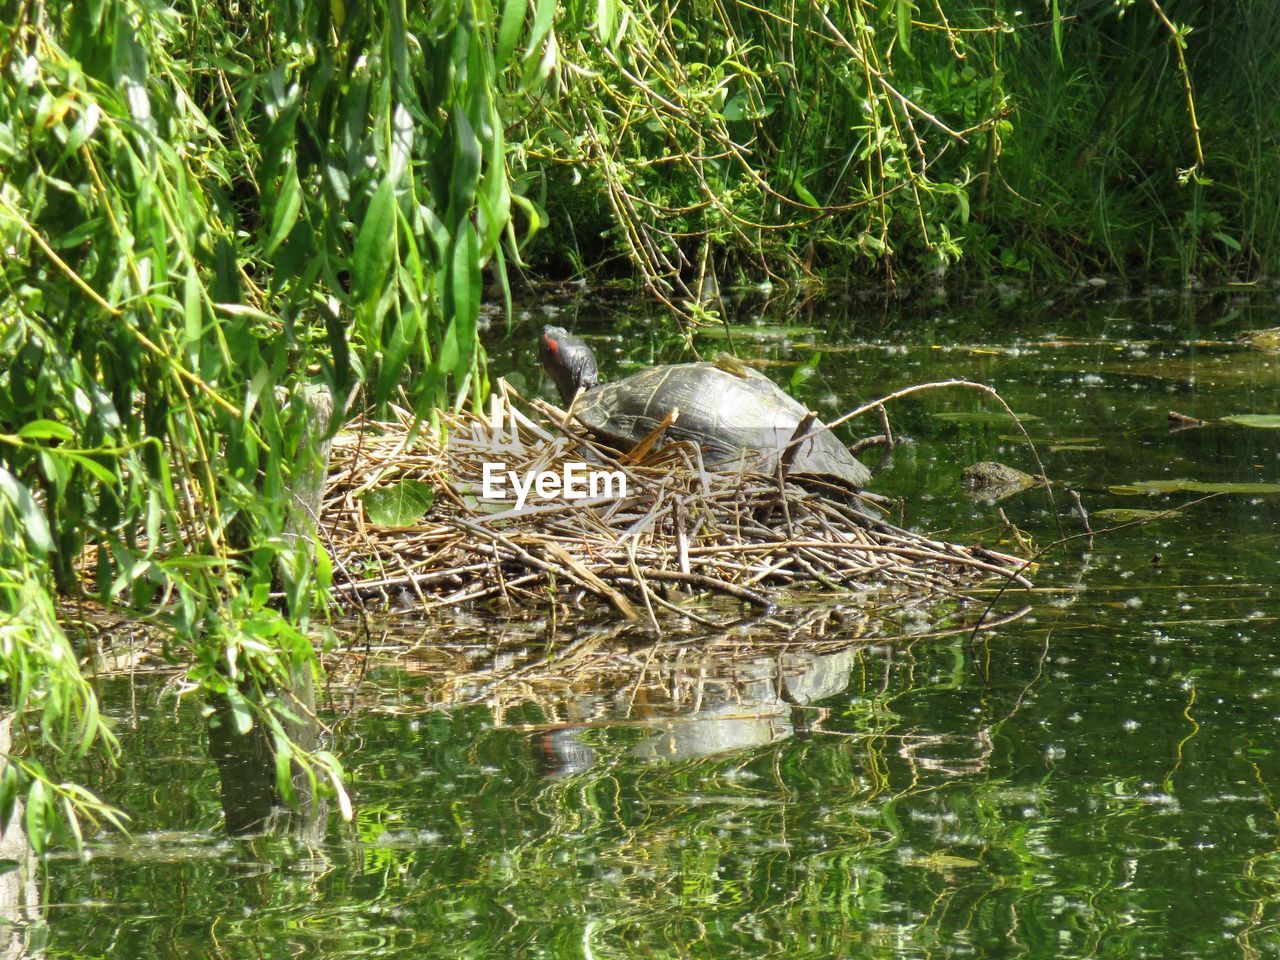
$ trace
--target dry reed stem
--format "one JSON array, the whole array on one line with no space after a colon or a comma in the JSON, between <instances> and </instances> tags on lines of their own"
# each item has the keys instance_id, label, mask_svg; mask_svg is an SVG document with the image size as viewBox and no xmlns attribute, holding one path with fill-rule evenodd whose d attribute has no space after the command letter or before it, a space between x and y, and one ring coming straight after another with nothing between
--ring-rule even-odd
<instances>
[{"instance_id":1,"label":"dry reed stem","mask_svg":"<svg viewBox=\"0 0 1280 960\"><path fill-rule=\"evenodd\" d=\"M335 437L321 539L334 554L336 593L349 601L372 598L425 611L496 597L533 604L593 594L627 620L646 619L659 630L656 608L671 610L692 591L771 612L785 588L914 596L955 595L967 585L996 578L1028 588L1023 559L985 549L942 542L895 526L805 486L802 478L745 474L707 468L693 444L668 444L633 462L592 441L568 413L539 400L526 402L500 382L488 416L466 413L446 416L449 441L445 450L425 435L409 441L412 423L407 413L394 422L361 424L358 432ZM625 498L543 502L532 500L519 509L479 499L485 462L522 475L531 470L561 471L567 462L585 462L625 473L629 485ZM369 521L364 502L366 493L411 479L428 482L437 495L428 514L409 526L381 527Z\"/></svg>"}]
</instances>

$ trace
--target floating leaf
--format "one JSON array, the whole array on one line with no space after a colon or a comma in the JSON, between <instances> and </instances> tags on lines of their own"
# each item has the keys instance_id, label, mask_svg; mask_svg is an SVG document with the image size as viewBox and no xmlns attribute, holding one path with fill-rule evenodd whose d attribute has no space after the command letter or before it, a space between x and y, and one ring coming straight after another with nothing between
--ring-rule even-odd
<instances>
[{"instance_id":1,"label":"floating leaf","mask_svg":"<svg viewBox=\"0 0 1280 960\"><path fill-rule=\"evenodd\" d=\"M776 325L720 325L699 328L696 332L698 336L719 339L725 339L731 336L739 336L761 340L768 339L782 339L813 336L821 332L813 327Z\"/></svg>"},{"instance_id":2,"label":"floating leaf","mask_svg":"<svg viewBox=\"0 0 1280 960\"><path fill-rule=\"evenodd\" d=\"M1010 418L1005 412L998 410L978 410L976 411L941 411L933 413L934 417L945 422L982 424L981 423L1007 422ZM1015 415L1019 421L1026 422L1036 421L1041 418L1031 414L1019 413Z\"/></svg>"},{"instance_id":3,"label":"floating leaf","mask_svg":"<svg viewBox=\"0 0 1280 960\"><path fill-rule=\"evenodd\" d=\"M1121 495L1178 493L1204 493L1243 494L1247 495L1280 493L1280 483L1220 482L1201 482L1183 479L1138 482L1133 484L1108 486L1109 492Z\"/></svg>"},{"instance_id":4,"label":"floating leaf","mask_svg":"<svg viewBox=\"0 0 1280 960\"><path fill-rule=\"evenodd\" d=\"M1219 422L1226 424L1261 429L1280 429L1280 415L1272 414L1241 414L1221 418Z\"/></svg>"},{"instance_id":5,"label":"floating leaf","mask_svg":"<svg viewBox=\"0 0 1280 960\"><path fill-rule=\"evenodd\" d=\"M434 491L428 482L406 479L392 485L369 491L362 498L367 516L371 522L380 526L395 527L412 526L419 521L434 503Z\"/></svg>"},{"instance_id":6,"label":"floating leaf","mask_svg":"<svg viewBox=\"0 0 1280 960\"><path fill-rule=\"evenodd\" d=\"M1098 437L1085 436L1083 437L1054 437L1053 441L1059 448L1066 449L1077 446L1086 446L1097 449L1102 449L1101 443ZM1007 433L996 436L1000 441L1019 443L1024 442L1024 438L1019 434L1012 433ZM1035 437L1036 443L1044 443L1047 438Z\"/></svg>"},{"instance_id":7,"label":"floating leaf","mask_svg":"<svg viewBox=\"0 0 1280 960\"><path fill-rule=\"evenodd\" d=\"M1094 518L1113 523L1127 523L1153 519L1160 517L1168 516L1168 511L1151 510L1134 508L1109 508L1093 512Z\"/></svg>"},{"instance_id":8,"label":"floating leaf","mask_svg":"<svg viewBox=\"0 0 1280 960\"><path fill-rule=\"evenodd\" d=\"M912 865L943 872L947 872L954 869L967 869L977 867L981 865L980 861L964 857L942 853L935 853L927 856L913 858L908 862Z\"/></svg>"},{"instance_id":9,"label":"floating leaf","mask_svg":"<svg viewBox=\"0 0 1280 960\"><path fill-rule=\"evenodd\" d=\"M1197 384L1201 387L1225 384L1252 384L1273 374L1274 358L1262 352L1239 351L1220 355L1207 354L1189 357L1166 357L1107 362L1097 372L1109 375L1113 374L1130 378L1138 377Z\"/></svg>"}]
</instances>

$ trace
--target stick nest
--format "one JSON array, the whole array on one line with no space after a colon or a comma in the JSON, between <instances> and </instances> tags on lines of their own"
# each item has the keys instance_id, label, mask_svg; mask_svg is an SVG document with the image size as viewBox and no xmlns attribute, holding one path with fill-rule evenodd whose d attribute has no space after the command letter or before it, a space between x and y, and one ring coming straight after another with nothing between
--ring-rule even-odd
<instances>
[{"instance_id":1,"label":"stick nest","mask_svg":"<svg viewBox=\"0 0 1280 960\"><path fill-rule=\"evenodd\" d=\"M855 503L791 479L706 468L694 443L654 444L643 456L623 455L597 443L564 412L540 400L526 401L499 381L487 415L464 413L445 417L446 444L425 432L412 433L407 413L392 422L364 421L333 439L322 526L333 559L336 595L358 605L369 601L424 610L498 598L524 606L595 594L627 619L656 618L663 607L700 620L684 599L709 594L771 610L786 591L905 593L914 597L957 594L968 584L999 577L1026 585L1021 559L978 547L941 542L872 517ZM568 461L624 472L628 481L625 499L528 500L523 507L480 499L484 463L499 463L502 472L561 471ZM375 525L369 517L369 496L419 495L429 487L435 497L422 516L404 526Z\"/></svg>"}]
</instances>

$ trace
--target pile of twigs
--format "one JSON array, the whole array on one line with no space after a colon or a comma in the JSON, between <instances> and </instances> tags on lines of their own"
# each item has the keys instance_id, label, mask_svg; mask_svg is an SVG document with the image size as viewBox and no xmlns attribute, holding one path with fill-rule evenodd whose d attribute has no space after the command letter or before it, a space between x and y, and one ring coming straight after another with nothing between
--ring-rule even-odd
<instances>
[{"instance_id":1,"label":"pile of twigs","mask_svg":"<svg viewBox=\"0 0 1280 960\"><path fill-rule=\"evenodd\" d=\"M641 457L623 456L597 443L562 411L539 400L525 401L500 382L487 415L461 414L446 419L447 445L411 428L407 413L397 422L366 422L335 439L321 527L334 561L337 595L350 601L429 609L498 598L523 605L543 605L551 594L563 599L595 594L628 619L655 619L658 608L672 609L691 594L709 594L771 610L781 589L908 592L916 596L956 593L967 583L1000 577L1027 585L1019 558L924 537L873 517L857 505L785 478L708 469L694 444L672 443ZM498 463L504 472L559 471L571 460L622 472L628 480L625 498L529 500L523 507L480 499L484 463ZM434 489L434 504L411 526L378 526L370 522L364 500L371 491L408 482ZM679 613L698 620L698 613L682 605Z\"/></svg>"}]
</instances>

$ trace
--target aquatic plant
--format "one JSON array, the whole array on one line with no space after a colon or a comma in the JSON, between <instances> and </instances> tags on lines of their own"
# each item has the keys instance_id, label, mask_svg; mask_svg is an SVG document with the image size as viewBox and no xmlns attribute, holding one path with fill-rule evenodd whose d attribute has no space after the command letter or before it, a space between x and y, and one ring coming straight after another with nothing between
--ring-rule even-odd
<instances>
[{"instance_id":1,"label":"aquatic plant","mask_svg":"<svg viewBox=\"0 0 1280 960\"><path fill-rule=\"evenodd\" d=\"M8 535L0 543L0 679L9 691L7 709L43 711L38 741L55 752L113 744L48 601L53 586L69 597L86 591L108 609L146 615L169 636L169 654L242 731L263 723L274 737L285 785L292 760L336 786L341 772L333 756L290 748L284 698L270 696L314 670L315 611L330 578L325 550L298 532L293 490L314 466L318 445L357 404L381 405L402 390L425 416L484 391L483 361L476 330L483 266L495 257L511 216L494 47L519 39L523 22L499 30L485 1L451 0L411 9L403 0L347 8L339 2L154 4L146 0L14 1L0 4L0 349L0 514ZM17 757L40 746L17 736L0 783L0 808L24 793L38 849L57 832L46 799L54 782ZM337 415L318 418L304 390L312 380L328 387Z\"/></svg>"}]
</instances>

